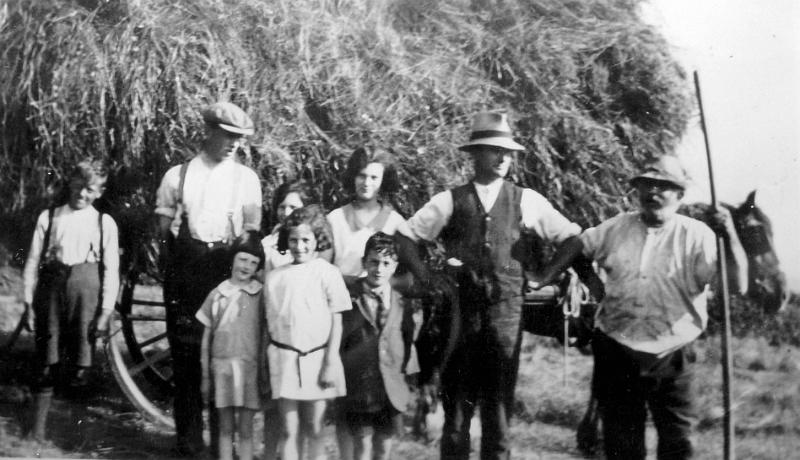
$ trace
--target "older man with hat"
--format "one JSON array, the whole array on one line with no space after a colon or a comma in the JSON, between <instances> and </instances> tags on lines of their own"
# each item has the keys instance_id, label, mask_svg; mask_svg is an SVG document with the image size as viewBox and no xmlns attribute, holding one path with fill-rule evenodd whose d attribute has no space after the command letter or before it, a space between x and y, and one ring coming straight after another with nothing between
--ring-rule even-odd
<instances>
[{"instance_id":1,"label":"older man with hat","mask_svg":"<svg viewBox=\"0 0 800 460\"><path fill-rule=\"evenodd\" d=\"M407 228L400 228L398 237L403 257L417 278L426 279L427 273L408 249L408 238L414 241L442 238L449 264L459 283L461 336L441 376L445 421L441 442L441 458L446 459L468 459L470 454L470 424L476 404L480 405L482 436L480 455L482 459L506 459L510 457L509 424L513 409L514 391L517 376L521 338L521 312L525 279L523 269L539 262L532 260L534 239L539 238L559 244L576 238L581 229L562 215L541 194L505 180L516 152L523 151L523 146L514 141L506 115L502 113L488 112L475 115L469 141L458 148L471 155L475 175L469 183L437 194L407 221Z\"/></svg>"},{"instance_id":2,"label":"older man with hat","mask_svg":"<svg viewBox=\"0 0 800 460\"><path fill-rule=\"evenodd\" d=\"M240 107L228 102L216 102L202 112L205 123L205 139L192 159L167 171L157 192L156 215L160 233L162 270L164 274L164 298L166 305L167 332L171 350L175 388L174 411L177 439L176 454L193 457L204 451L202 410L200 349L203 327L195 318L195 314L209 292L226 278L229 267L227 249L235 238L247 231L258 232L261 222L262 198L259 178L253 170L237 162L235 156L246 136L254 133L253 121ZM212 417L212 451L214 447L216 424Z\"/></svg>"},{"instance_id":3,"label":"older man with hat","mask_svg":"<svg viewBox=\"0 0 800 460\"><path fill-rule=\"evenodd\" d=\"M709 286L717 280L717 250L715 232L702 222L676 213L689 179L675 156L663 156L646 164L642 172L629 180L639 199L639 210L632 212L625 212L584 231L579 239L561 247L545 271L543 284L552 279L579 254L593 258L607 275L606 292L596 318L596 330L592 341L595 363L593 389L601 414L605 452L609 459L642 460L646 458L645 435L646 408L650 409L658 435L657 455L659 459L684 459L692 457L691 426L695 418L692 387L693 373L691 343L703 332L707 321L706 299ZM735 268L734 286L743 292L747 284L747 262L728 211L722 210L711 216L715 231L724 237Z\"/></svg>"}]
</instances>

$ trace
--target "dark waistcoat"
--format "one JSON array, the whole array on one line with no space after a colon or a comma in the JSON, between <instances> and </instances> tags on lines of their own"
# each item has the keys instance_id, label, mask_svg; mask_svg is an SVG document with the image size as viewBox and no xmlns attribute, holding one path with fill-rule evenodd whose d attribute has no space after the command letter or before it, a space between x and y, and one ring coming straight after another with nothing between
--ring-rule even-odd
<instances>
[{"instance_id":1,"label":"dark waistcoat","mask_svg":"<svg viewBox=\"0 0 800 460\"><path fill-rule=\"evenodd\" d=\"M469 296L461 298L471 303L491 303L522 296L524 280L524 268L534 263L531 259L535 236L522 230L520 205L523 189L505 180L493 208L488 213L484 210L473 184L469 183L451 190L454 206L453 215L441 234L448 258L455 258L464 263L458 275L462 293Z\"/></svg>"}]
</instances>

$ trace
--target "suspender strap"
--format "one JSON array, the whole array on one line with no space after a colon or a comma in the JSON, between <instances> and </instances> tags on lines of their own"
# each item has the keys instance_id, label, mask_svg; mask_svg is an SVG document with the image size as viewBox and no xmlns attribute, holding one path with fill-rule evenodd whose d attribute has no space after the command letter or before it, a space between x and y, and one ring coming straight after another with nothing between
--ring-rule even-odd
<instances>
[{"instance_id":1,"label":"suspender strap","mask_svg":"<svg viewBox=\"0 0 800 460\"><path fill-rule=\"evenodd\" d=\"M45 233L43 241L43 245L40 253L39 264L40 269L44 262L46 254L49 249L49 245L50 241L52 225L54 216L55 207L50 207L48 210L48 224Z\"/></svg>"},{"instance_id":2,"label":"suspender strap","mask_svg":"<svg viewBox=\"0 0 800 460\"><path fill-rule=\"evenodd\" d=\"M105 277L104 246L104 235L103 218L104 214L100 211L98 214L98 221L100 238L99 253L99 262L98 260L99 273L100 287L98 297L98 305L100 309L102 309L103 303L103 294Z\"/></svg>"},{"instance_id":3,"label":"suspender strap","mask_svg":"<svg viewBox=\"0 0 800 460\"><path fill-rule=\"evenodd\" d=\"M228 232L227 241L230 245L235 239L235 229L233 221L233 216L237 201L239 188L238 187L241 177L241 169L236 167L238 165L234 165L236 172L234 176L234 180L232 190L227 216L228 220Z\"/></svg>"},{"instance_id":4,"label":"suspender strap","mask_svg":"<svg viewBox=\"0 0 800 460\"><path fill-rule=\"evenodd\" d=\"M270 339L270 343L278 348L295 352L297 355L297 371L299 386L302 387L302 380L300 366L300 359L310 354L323 349L327 348L327 343L318 346L313 348L306 351L302 351L291 345L286 344Z\"/></svg>"},{"instance_id":5,"label":"suspender strap","mask_svg":"<svg viewBox=\"0 0 800 460\"><path fill-rule=\"evenodd\" d=\"M183 205L183 201L184 189L185 180L189 164L189 162L184 162L181 166L179 178L178 192L177 203Z\"/></svg>"}]
</instances>

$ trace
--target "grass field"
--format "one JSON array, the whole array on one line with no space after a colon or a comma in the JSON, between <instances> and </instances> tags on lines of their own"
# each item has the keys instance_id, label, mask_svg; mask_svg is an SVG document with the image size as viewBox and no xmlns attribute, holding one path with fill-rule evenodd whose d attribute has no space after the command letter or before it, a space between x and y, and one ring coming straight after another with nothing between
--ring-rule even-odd
<instances>
[{"instance_id":1,"label":"grass field","mask_svg":"<svg viewBox=\"0 0 800 460\"><path fill-rule=\"evenodd\" d=\"M78 401L56 398L48 426L50 440L41 445L24 439L21 426L30 404L30 395L26 386L32 354L32 339L25 332L14 349L0 356L0 456L72 458L166 458L172 443L172 433L148 422L134 410L117 387L101 355L98 359L101 364L97 377L99 384L94 392ZM800 357L796 347L769 345L765 339L745 338L733 341L735 369L734 406L736 422L736 450L739 459L794 459L800 450ZM564 382L562 351L547 339L525 336L512 434L514 459L583 459L575 446L574 433L586 405L592 360L574 350L569 350L566 382ZM698 360L697 391L700 416L696 433L697 459L722 458L722 425L720 352L718 339L706 339L696 343ZM418 459L438 458L438 443L426 443L406 435L398 442L393 459ZM11 296L0 297L0 343L7 338L23 308ZM337 458L332 428L328 427L330 459ZM648 447L654 459L655 433L651 426L648 430ZM480 439L477 435L473 441L476 448Z\"/></svg>"}]
</instances>

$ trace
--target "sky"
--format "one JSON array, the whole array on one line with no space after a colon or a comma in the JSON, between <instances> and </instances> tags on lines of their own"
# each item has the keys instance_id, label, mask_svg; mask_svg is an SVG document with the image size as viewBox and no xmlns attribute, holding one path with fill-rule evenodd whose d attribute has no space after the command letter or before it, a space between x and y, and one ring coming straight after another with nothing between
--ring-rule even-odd
<instances>
[{"instance_id":1,"label":"sky","mask_svg":"<svg viewBox=\"0 0 800 460\"><path fill-rule=\"evenodd\" d=\"M670 44L672 52L689 74L696 70L700 79L705 117L708 130L717 200L733 204L740 204L751 190L756 190L756 202L772 219L777 252L792 289L800 292L800 244L792 237L800 232L800 0L649 0L641 10L643 19L659 28ZM686 202L710 201L705 149L698 113L692 120L677 152L696 184L687 191Z\"/></svg>"}]
</instances>

